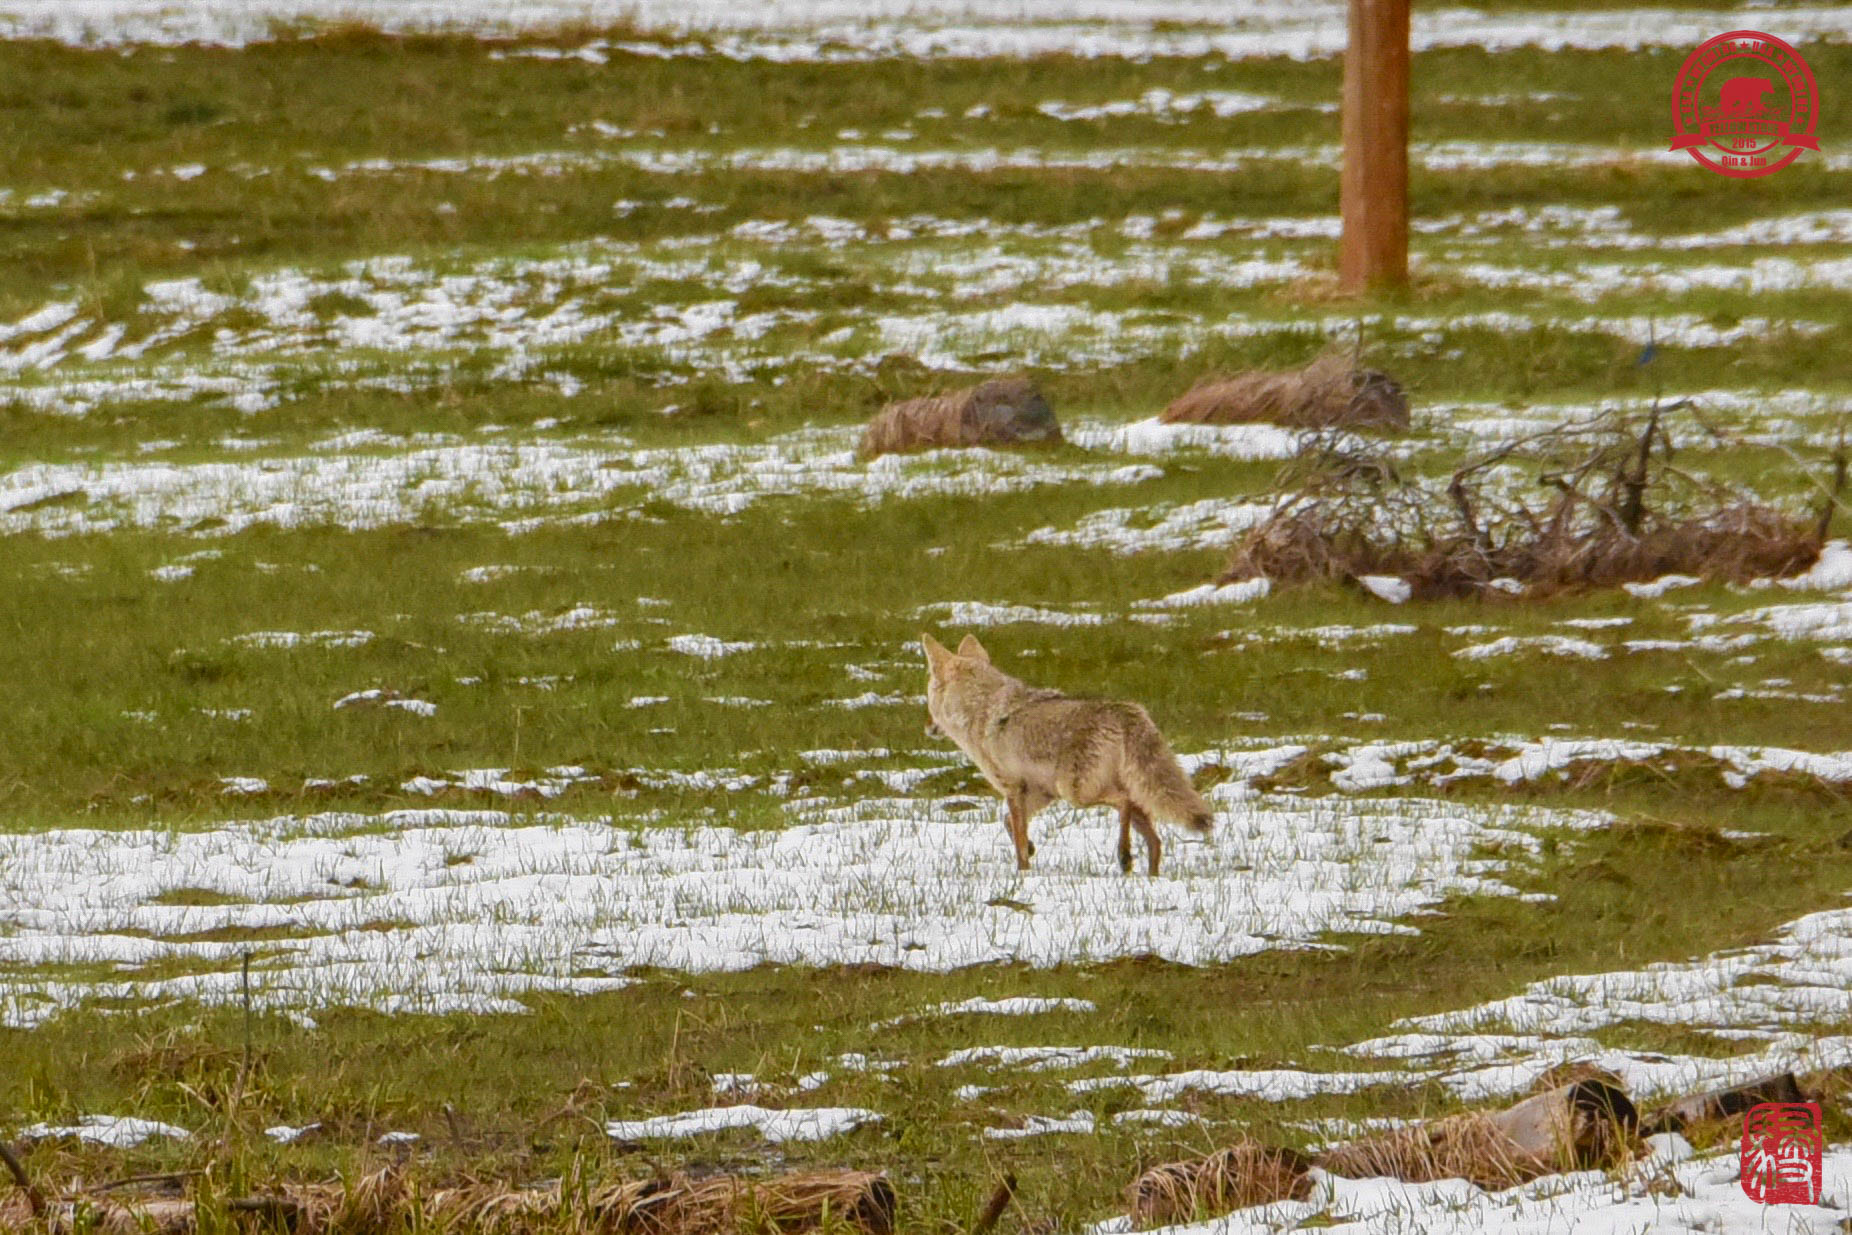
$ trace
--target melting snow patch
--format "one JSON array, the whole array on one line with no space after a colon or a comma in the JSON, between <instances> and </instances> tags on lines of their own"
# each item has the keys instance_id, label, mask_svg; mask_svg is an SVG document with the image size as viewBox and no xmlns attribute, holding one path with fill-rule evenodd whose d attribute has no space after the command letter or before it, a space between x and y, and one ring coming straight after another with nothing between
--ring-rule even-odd
<instances>
[{"instance_id":1,"label":"melting snow patch","mask_svg":"<svg viewBox=\"0 0 1852 1235\"><path fill-rule=\"evenodd\" d=\"M1138 606L1144 608L1180 608L1233 603L1247 603L1266 597L1271 589L1271 581L1264 576L1220 585L1210 583L1168 595L1158 599L1137 602Z\"/></svg>"},{"instance_id":2,"label":"melting snow patch","mask_svg":"<svg viewBox=\"0 0 1852 1235\"><path fill-rule=\"evenodd\" d=\"M1220 1095L1249 1097L1271 1102L1302 1100L1316 1096L1350 1094L1378 1086L1406 1086L1411 1079L1409 1073L1388 1071L1316 1073L1297 1069L1258 1069L1222 1071L1196 1070L1160 1075L1140 1075L1087 1078L1068 1082L1069 1090L1078 1093L1121 1087L1137 1088L1150 1102L1170 1102L1191 1091Z\"/></svg>"},{"instance_id":3,"label":"melting snow patch","mask_svg":"<svg viewBox=\"0 0 1852 1235\"><path fill-rule=\"evenodd\" d=\"M983 1132L984 1138L994 1140L1013 1140L1053 1134L1074 1134L1091 1135L1095 1130L1095 1120L1090 1112L1077 1109L1064 1118L1031 1115L1026 1117L1022 1128L986 1128Z\"/></svg>"},{"instance_id":4,"label":"melting snow patch","mask_svg":"<svg viewBox=\"0 0 1852 1235\"><path fill-rule=\"evenodd\" d=\"M1834 1147L1826 1155L1824 1167L1828 1193L1821 1206L1781 1206L1777 1216L1772 1207L1750 1199L1740 1187L1736 1153L1678 1161L1675 1148L1664 1145L1665 1155L1646 1164L1651 1168L1619 1182L1600 1170L1550 1175L1512 1189L1491 1193L1459 1178L1415 1185L1391 1179L1349 1180L1315 1169L1311 1199L1237 1211L1213 1223L1165 1228L1169 1235L1254 1235L1312 1224L1342 1235L1482 1235L1486 1232L1574 1232L1578 1235L1704 1235L1715 1232L1779 1231L1784 1235L1825 1235L1839 1230L1844 1205L1852 1190L1852 1148Z\"/></svg>"},{"instance_id":5,"label":"melting snow patch","mask_svg":"<svg viewBox=\"0 0 1852 1235\"><path fill-rule=\"evenodd\" d=\"M816 1141L830 1138L883 1119L877 1112L861 1108L812 1108L777 1110L744 1104L654 1117L635 1121L613 1121L606 1124L606 1134L616 1141L687 1138L738 1128L754 1128L769 1142Z\"/></svg>"},{"instance_id":6,"label":"melting snow patch","mask_svg":"<svg viewBox=\"0 0 1852 1235\"><path fill-rule=\"evenodd\" d=\"M1078 1067L1104 1060L1122 1068L1137 1059L1170 1059L1170 1052L1159 1049L1101 1045L1088 1047L1070 1046L1010 1047L996 1046L969 1048L954 1052L937 1062L940 1067L980 1065L992 1067L1018 1067L1031 1072Z\"/></svg>"},{"instance_id":7,"label":"melting snow patch","mask_svg":"<svg viewBox=\"0 0 1852 1235\"><path fill-rule=\"evenodd\" d=\"M1171 1109L1142 1108L1126 1110L1113 1115L1112 1121L1115 1126L1146 1125L1171 1128L1194 1126L1206 1126L1206 1121L1201 1117L1189 1112Z\"/></svg>"},{"instance_id":8,"label":"melting snow patch","mask_svg":"<svg viewBox=\"0 0 1852 1235\"><path fill-rule=\"evenodd\" d=\"M1412 594L1412 585L1402 578L1391 576L1366 575L1357 577L1356 582L1378 598L1393 604L1402 604L1409 600Z\"/></svg>"},{"instance_id":9,"label":"melting snow patch","mask_svg":"<svg viewBox=\"0 0 1852 1235\"><path fill-rule=\"evenodd\" d=\"M757 648L758 644L748 641L731 642L703 634L685 634L672 637L667 641L668 649L679 653L704 659L717 659Z\"/></svg>"},{"instance_id":10,"label":"melting snow patch","mask_svg":"<svg viewBox=\"0 0 1852 1235\"><path fill-rule=\"evenodd\" d=\"M116 1148L133 1148L154 1137L182 1140L191 1139L190 1131L164 1123L132 1117L89 1115L80 1117L76 1126L56 1126L40 1123L20 1130L19 1137L26 1140L69 1138Z\"/></svg>"},{"instance_id":11,"label":"melting snow patch","mask_svg":"<svg viewBox=\"0 0 1852 1235\"><path fill-rule=\"evenodd\" d=\"M1303 433L1267 424L1215 425L1169 424L1153 419L1118 427L1080 427L1068 434L1071 443L1089 449L1144 456L1164 456L1188 450L1200 450L1219 456L1241 460L1269 460L1293 458L1299 451Z\"/></svg>"},{"instance_id":12,"label":"melting snow patch","mask_svg":"<svg viewBox=\"0 0 1852 1235\"><path fill-rule=\"evenodd\" d=\"M1673 589L1688 587L1700 584L1702 580L1695 576L1676 574L1669 574L1648 582L1627 582L1621 584L1622 588L1631 595L1643 599L1656 598Z\"/></svg>"},{"instance_id":13,"label":"melting snow patch","mask_svg":"<svg viewBox=\"0 0 1852 1235\"><path fill-rule=\"evenodd\" d=\"M1824 546L1816 563L1806 573L1777 581L1781 586L1792 589L1827 590L1840 590L1852 588L1852 548L1843 540L1834 540Z\"/></svg>"},{"instance_id":14,"label":"melting snow patch","mask_svg":"<svg viewBox=\"0 0 1852 1235\"><path fill-rule=\"evenodd\" d=\"M227 641L240 646L261 649L283 649L304 646L339 649L363 646L375 637L373 632L365 630L338 631L334 630L303 632L283 630L260 630L233 636Z\"/></svg>"},{"instance_id":15,"label":"melting snow patch","mask_svg":"<svg viewBox=\"0 0 1852 1235\"><path fill-rule=\"evenodd\" d=\"M864 463L856 459L849 430L801 430L759 445L722 445L636 450L591 437L568 443L548 439L420 446L386 454L347 452L266 459L177 464L158 461L28 464L0 474L0 533L27 532L57 535L210 523L210 535L231 535L255 525L369 528L414 522L440 511L448 519L496 521L512 535L566 520L587 523L646 516L646 506L659 500L704 514L733 515L766 497L781 495L843 496L869 504L929 495L1019 492L1054 484L1132 485L1162 474L1154 465L1108 463L1056 464L1006 452L940 450ZM76 491L88 495L85 503L43 501Z\"/></svg>"},{"instance_id":16,"label":"melting snow patch","mask_svg":"<svg viewBox=\"0 0 1852 1235\"><path fill-rule=\"evenodd\" d=\"M1427 742L1356 746L1346 752L1329 755L1327 759L1340 767L1331 776L1334 785L1342 791L1354 793L1405 784L1412 780L1410 776L1398 773L1394 761L1397 757L1428 750Z\"/></svg>"},{"instance_id":17,"label":"melting snow patch","mask_svg":"<svg viewBox=\"0 0 1852 1235\"><path fill-rule=\"evenodd\" d=\"M1844 1024L1852 1013L1852 910L1838 909L1807 915L1781 928L1774 942L1724 951L1685 962L1655 964L1639 970L1556 976L1532 984L1516 995L1458 1011L1407 1019L1397 1025L1403 1032L1346 1047L1349 1054L1426 1062L1445 1086L1469 1101L1519 1093L1543 1069L1571 1059L1588 1059L1620 1075L1635 1097L1669 1096L1739 1083L1781 1070L1806 1071L1852 1064L1852 1037L1816 1034L1813 1026ZM1590 1035L1620 1024L1664 1025L1762 1044L1762 1050L1715 1057L1627 1051L1604 1047Z\"/></svg>"},{"instance_id":18,"label":"melting snow patch","mask_svg":"<svg viewBox=\"0 0 1852 1235\"><path fill-rule=\"evenodd\" d=\"M1082 517L1071 530L1043 527L1027 534L1019 544L1065 547L1103 548L1122 556L1151 551L1175 551L1222 548L1231 544L1244 532L1262 522L1274 512L1271 503L1240 503L1219 499L1207 499L1178 506L1160 506L1148 511L1122 507L1099 510Z\"/></svg>"},{"instance_id":19,"label":"melting snow patch","mask_svg":"<svg viewBox=\"0 0 1852 1235\"><path fill-rule=\"evenodd\" d=\"M1113 0L1072 0L1029 8L996 0L951 4L901 0L829 5L788 0L745 6L714 0L645 0L623 7L627 18L658 37L621 41L599 38L572 48L524 47L510 53L571 64L607 62L614 53L657 58L705 57L790 63L911 59L1031 59L1051 55L1113 59L1287 57L1304 60L1342 55L1345 38L1342 6L1328 2L1246 6L1235 23L1194 0L1168 0L1129 6ZM0 32L9 38L51 38L83 46L197 43L236 46L276 39L279 24L338 18L364 20L391 33L453 31L498 37L586 20L589 6L576 0L554 0L517 6L473 0L418 5L392 0L205 0L182 6L143 0L92 0L83 4L18 5L0 20ZM1410 38L1415 51L1469 46L1495 52L1535 47L1546 51L1685 47L1685 28L1645 10L1574 12L1505 11L1450 7L1415 11ZM1842 7L1796 4L1781 10L1785 38L1832 38L1845 30ZM1136 100L1153 115L1167 115L1184 100L1233 115L1249 110L1249 96L1230 91ZM981 118L989 110L978 104L964 115Z\"/></svg>"},{"instance_id":20,"label":"melting snow patch","mask_svg":"<svg viewBox=\"0 0 1852 1235\"><path fill-rule=\"evenodd\" d=\"M518 616L485 611L460 614L456 620L463 624L477 627L501 634L522 634L535 636L590 629L604 629L620 625L624 619L590 604L575 604L561 611L533 610Z\"/></svg>"},{"instance_id":21,"label":"melting snow patch","mask_svg":"<svg viewBox=\"0 0 1852 1235\"><path fill-rule=\"evenodd\" d=\"M1603 659L1609 655L1607 649L1586 640L1563 636L1507 636L1488 643L1475 645L1456 650L1453 654L1457 659L1478 660L1533 651L1551 655L1587 659Z\"/></svg>"},{"instance_id":22,"label":"melting snow patch","mask_svg":"<svg viewBox=\"0 0 1852 1235\"><path fill-rule=\"evenodd\" d=\"M943 615L941 619L945 624L957 627L1031 623L1064 626L1094 626L1104 624L1108 619L1099 613L1051 610L1019 605L1005 605L980 602L941 602L923 606L915 612L920 616Z\"/></svg>"},{"instance_id":23,"label":"melting snow patch","mask_svg":"<svg viewBox=\"0 0 1852 1235\"><path fill-rule=\"evenodd\" d=\"M284 1144L294 1143L307 1135L319 1130L322 1126L318 1121L301 1126L277 1125L265 1129L265 1135L273 1141Z\"/></svg>"},{"instance_id":24,"label":"melting snow patch","mask_svg":"<svg viewBox=\"0 0 1852 1235\"><path fill-rule=\"evenodd\" d=\"M1776 637L1790 640L1805 639L1829 641L1852 639L1852 601L1840 601L1768 606L1722 618L1712 613L1693 613L1687 619L1694 632L1720 623L1763 625Z\"/></svg>"},{"instance_id":25,"label":"melting snow patch","mask_svg":"<svg viewBox=\"0 0 1852 1235\"><path fill-rule=\"evenodd\" d=\"M892 752L885 748L873 748L866 750L819 749L802 751L798 754L804 761L820 765L835 765L872 759L891 757Z\"/></svg>"},{"instance_id":26,"label":"melting snow patch","mask_svg":"<svg viewBox=\"0 0 1852 1235\"><path fill-rule=\"evenodd\" d=\"M874 707L901 706L924 706L926 701L924 695L886 694L870 691L857 696L827 699L822 701L823 706L837 707L852 710Z\"/></svg>"},{"instance_id":27,"label":"melting snow patch","mask_svg":"<svg viewBox=\"0 0 1852 1235\"><path fill-rule=\"evenodd\" d=\"M1097 1011L1097 1007L1092 1001L1080 998L1019 996L1001 999L989 999L977 997L957 1002L941 1003L921 1015L926 1016L944 1016L976 1014L1017 1016L1042 1014L1053 1012L1090 1013Z\"/></svg>"},{"instance_id":28,"label":"melting snow patch","mask_svg":"<svg viewBox=\"0 0 1852 1235\"><path fill-rule=\"evenodd\" d=\"M400 696L396 691L378 688L371 688L351 693L335 701L332 707L336 710L375 706L407 711L417 715L428 717L436 714L437 705L427 701Z\"/></svg>"}]
</instances>

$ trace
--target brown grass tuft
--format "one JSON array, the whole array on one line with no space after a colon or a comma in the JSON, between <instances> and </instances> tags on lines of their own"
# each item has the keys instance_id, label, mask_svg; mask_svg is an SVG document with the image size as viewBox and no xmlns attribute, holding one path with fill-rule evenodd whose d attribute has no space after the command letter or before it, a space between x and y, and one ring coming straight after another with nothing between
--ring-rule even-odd
<instances>
[{"instance_id":1,"label":"brown grass tuft","mask_svg":"<svg viewBox=\"0 0 1852 1235\"><path fill-rule=\"evenodd\" d=\"M1486 1189L1502 1189L1550 1172L1554 1168L1544 1160L1524 1151L1484 1112L1462 1114L1377 1134L1333 1148L1319 1155L1316 1164L1346 1178L1390 1177L1416 1182L1462 1177Z\"/></svg>"},{"instance_id":2,"label":"brown grass tuft","mask_svg":"<svg viewBox=\"0 0 1852 1235\"><path fill-rule=\"evenodd\" d=\"M844 1170L817 1170L756 1181L722 1174L698 1179L677 1175L589 1188L578 1181L525 1190L487 1183L427 1190L395 1166L363 1177L346 1186L335 1184L288 1185L269 1195L232 1199L225 1210L260 1226L287 1228L296 1235L397 1235L420 1229L469 1231L478 1235L554 1235L559 1232L601 1232L605 1235L722 1235L745 1230L799 1233L827 1227L873 1235L892 1235L897 1209L896 1192L884 1175ZM41 1219L34 1219L25 1198L16 1193L0 1203L0 1231L35 1229L65 1235L85 1230L103 1235L191 1235L203 1225L195 1200L164 1197L126 1198L80 1196L48 1203Z\"/></svg>"},{"instance_id":3,"label":"brown grass tuft","mask_svg":"<svg viewBox=\"0 0 1852 1235\"><path fill-rule=\"evenodd\" d=\"M1507 1188L1552 1172L1610 1166L1618 1161L1629 1144L1638 1118L1632 1103L1619 1086L1588 1078L1538 1094L1502 1111L1465 1113L1362 1138L1318 1154L1316 1165L1349 1178L1393 1177L1413 1183L1460 1177L1488 1190Z\"/></svg>"},{"instance_id":4,"label":"brown grass tuft","mask_svg":"<svg viewBox=\"0 0 1852 1235\"><path fill-rule=\"evenodd\" d=\"M888 405L866 426L859 450L864 457L928 448L1018 444L1036 442L1059 443L1064 439L1053 411L1033 382L1023 376L989 380L978 385L936 396L908 400Z\"/></svg>"},{"instance_id":5,"label":"brown grass tuft","mask_svg":"<svg viewBox=\"0 0 1852 1235\"><path fill-rule=\"evenodd\" d=\"M1256 370L1199 384L1170 403L1160 415L1162 422L1223 424L1265 422L1300 428L1375 427L1406 429L1409 423L1408 401L1400 385L1386 373L1356 368L1346 356L1335 351L1324 353L1300 370Z\"/></svg>"},{"instance_id":6,"label":"brown grass tuft","mask_svg":"<svg viewBox=\"0 0 1852 1235\"><path fill-rule=\"evenodd\" d=\"M1312 1162L1294 1150L1266 1146L1257 1141L1245 1140L1201 1158L1155 1166L1142 1174L1126 1189L1134 1226L1142 1228L1221 1214L1237 1208L1309 1196L1311 1185L1305 1174Z\"/></svg>"},{"instance_id":7,"label":"brown grass tuft","mask_svg":"<svg viewBox=\"0 0 1852 1235\"><path fill-rule=\"evenodd\" d=\"M786 1232L808 1231L829 1224L844 1224L872 1235L891 1235L897 1211L897 1197L886 1175L843 1170L818 1170L757 1182L724 1175L695 1180L678 1175L619 1186L594 1198L593 1209L612 1230L640 1235L716 1235L737 1230L770 1228Z\"/></svg>"}]
</instances>

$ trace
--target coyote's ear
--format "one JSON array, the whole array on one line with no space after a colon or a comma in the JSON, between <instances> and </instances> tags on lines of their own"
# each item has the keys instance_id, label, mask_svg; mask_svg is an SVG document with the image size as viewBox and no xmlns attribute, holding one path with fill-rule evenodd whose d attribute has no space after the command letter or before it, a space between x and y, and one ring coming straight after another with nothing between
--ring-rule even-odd
<instances>
[{"instance_id":1,"label":"coyote's ear","mask_svg":"<svg viewBox=\"0 0 1852 1235\"><path fill-rule=\"evenodd\" d=\"M958 649L958 655L966 657L971 657L989 664L990 660L987 652L974 635L967 634L961 642Z\"/></svg>"},{"instance_id":2,"label":"coyote's ear","mask_svg":"<svg viewBox=\"0 0 1852 1235\"><path fill-rule=\"evenodd\" d=\"M930 671L936 676L942 674L945 664L953 654L929 634L922 633L920 640L927 657Z\"/></svg>"}]
</instances>

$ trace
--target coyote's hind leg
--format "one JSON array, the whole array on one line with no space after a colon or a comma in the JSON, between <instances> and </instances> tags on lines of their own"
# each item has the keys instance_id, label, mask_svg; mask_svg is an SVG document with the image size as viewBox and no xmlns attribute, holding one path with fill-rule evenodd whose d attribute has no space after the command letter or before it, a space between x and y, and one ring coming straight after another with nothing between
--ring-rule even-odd
<instances>
[{"instance_id":1,"label":"coyote's hind leg","mask_svg":"<svg viewBox=\"0 0 1852 1235\"><path fill-rule=\"evenodd\" d=\"M1129 803L1121 810L1121 830L1120 853L1122 871L1129 874L1131 867L1131 853L1130 830L1135 829L1144 839L1148 855L1148 875L1158 875L1162 849L1160 838L1149 817L1138 807Z\"/></svg>"}]
</instances>

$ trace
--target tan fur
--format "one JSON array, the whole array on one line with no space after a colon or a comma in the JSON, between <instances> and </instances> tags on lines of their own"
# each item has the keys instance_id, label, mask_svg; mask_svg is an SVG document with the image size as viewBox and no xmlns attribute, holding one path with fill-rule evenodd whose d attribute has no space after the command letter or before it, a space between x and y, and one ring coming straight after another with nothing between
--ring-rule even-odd
<instances>
[{"instance_id":1,"label":"tan fur","mask_svg":"<svg viewBox=\"0 0 1852 1235\"><path fill-rule=\"evenodd\" d=\"M1173 822L1205 833L1212 827L1212 811L1191 785L1149 715L1136 703L1076 698L1054 690L1032 687L996 669L979 640L968 634L954 653L928 635L920 636L930 669L927 696L931 726L953 740L974 762L990 785L1004 798L1019 870L1027 870L1034 848L1028 837L1029 819L1056 798L1081 806L1108 805L1120 810L1119 864L1128 874L1132 863L1131 833L1135 829L1145 840L1150 875L1158 874L1162 846L1152 821Z\"/></svg>"}]
</instances>

